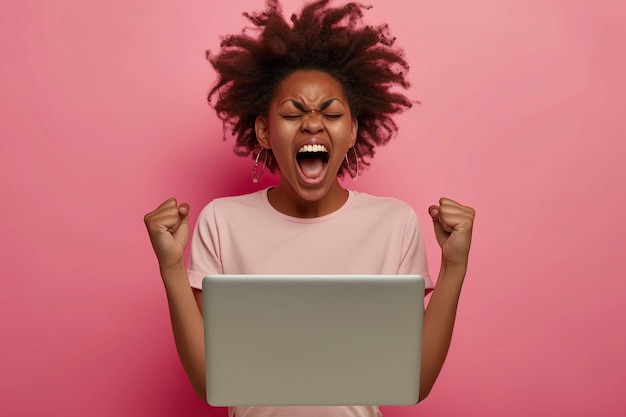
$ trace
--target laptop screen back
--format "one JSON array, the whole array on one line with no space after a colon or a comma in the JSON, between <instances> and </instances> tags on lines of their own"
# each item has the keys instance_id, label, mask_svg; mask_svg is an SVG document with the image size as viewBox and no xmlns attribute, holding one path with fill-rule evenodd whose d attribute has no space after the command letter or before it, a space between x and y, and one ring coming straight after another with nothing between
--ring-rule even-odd
<instances>
[{"instance_id":1,"label":"laptop screen back","mask_svg":"<svg viewBox=\"0 0 626 417\"><path fill-rule=\"evenodd\" d=\"M218 275L205 277L203 281L203 305L205 332L207 402L216 406L273 405L410 405L418 402L422 326L424 307L424 280L418 276L334 276L330 275L312 276L251 276Z\"/></svg>"}]
</instances>

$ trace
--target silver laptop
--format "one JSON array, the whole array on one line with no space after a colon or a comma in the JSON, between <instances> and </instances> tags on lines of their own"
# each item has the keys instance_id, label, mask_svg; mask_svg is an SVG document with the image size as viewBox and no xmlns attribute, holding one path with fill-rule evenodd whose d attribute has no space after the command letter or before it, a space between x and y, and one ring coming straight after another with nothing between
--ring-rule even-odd
<instances>
[{"instance_id":1,"label":"silver laptop","mask_svg":"<svg viewBox=\"0 0 626 417\"><path fill-rule=\"evenodd\" d=\"M376 276L290 275L219 275L205 277L203 281L203 307L205 332L207 403L217 406L360 405L410 405L418 402L422 327L424 307L424 280L421 276L395 275Z\"/></svg>"}]
</instances>

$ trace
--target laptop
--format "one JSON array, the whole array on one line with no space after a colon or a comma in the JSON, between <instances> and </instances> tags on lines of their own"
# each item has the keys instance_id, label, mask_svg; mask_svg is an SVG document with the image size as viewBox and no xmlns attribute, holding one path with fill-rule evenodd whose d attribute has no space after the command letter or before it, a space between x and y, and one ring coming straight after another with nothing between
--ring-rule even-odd
<instances>
[{"instance_id":1,"label":"laptop","mask_svg":"<svg viewBox=\"0 0 626 417\"><path fill-rule=\"evenodd\" d=\"M422 328L424 308L424 279L416 275L274 275L214 275L203 278L203 301L206 368L206 401L213 406L371 405L411 405L418 402Z\"/></svg>"}]
</instances>

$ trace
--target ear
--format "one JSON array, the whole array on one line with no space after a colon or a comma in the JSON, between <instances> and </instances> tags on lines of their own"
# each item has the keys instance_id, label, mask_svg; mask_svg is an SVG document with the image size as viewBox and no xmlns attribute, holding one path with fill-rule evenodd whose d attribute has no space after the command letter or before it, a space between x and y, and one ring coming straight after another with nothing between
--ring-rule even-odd
<instances>
[{"instance_id":1,"label":"ear","mask_svg":"<svg viewBox=\"0 0 626 417\"><path fill-rule=\"evenodd\" d=\"M271 149L268 134L268 125L267 121L264 117L259 115L255 120L255 131L258 143L264 148Z\"/></svg>"},{"instance_id":2,"label":"ear","mask_svg":"<svg viewBox=\"0 0 626 417\"><path fill-rule=\"evenodd\" d=\"M351 136L350 147L354 146L356 142L358 130L358 121L356 117L352 117L351 130Z\"/></svg>"}]
</instances>

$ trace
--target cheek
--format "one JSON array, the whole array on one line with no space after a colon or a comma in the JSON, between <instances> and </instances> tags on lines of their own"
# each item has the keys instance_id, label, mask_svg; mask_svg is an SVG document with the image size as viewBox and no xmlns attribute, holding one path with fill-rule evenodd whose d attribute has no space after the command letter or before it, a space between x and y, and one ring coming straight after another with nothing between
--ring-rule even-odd
<instances>
[{"instance_id":1,"label":"cheek","mask_svg":"<svg viewBox=\"0 0 626 417\"><path fill-rule=\"evenodd\" d=\"M293 141L294 133L294 129L289 126L284 124L276 123L271 131L269 136L270 144L272 148L274 153L279 155L284 154L290 153L291 145Z\"/></svg>"},{"instance_id":2,"label":"cheek","mask_svg":"<svg viewBox=\"0 0 626 417\"><path fill-rule=\"evenodd\" d=\"M329 133L335 137L337 141L345 142L349 146L352 141L356 136L356 132L353 127L350 123L343 123L340 125L333 126L328 128Z\"/></svg>"}]
</instances>

